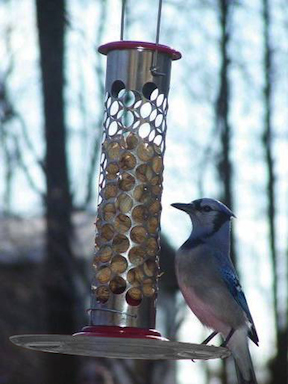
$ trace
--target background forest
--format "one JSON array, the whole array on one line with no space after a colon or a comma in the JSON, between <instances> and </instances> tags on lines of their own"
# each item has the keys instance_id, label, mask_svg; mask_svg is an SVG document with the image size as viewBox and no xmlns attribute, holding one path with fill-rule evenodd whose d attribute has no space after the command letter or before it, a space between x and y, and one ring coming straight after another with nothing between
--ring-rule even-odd
<instances>
[{"instance_id":1,"label":"background forest","mask_svg":"<svg viewBox=\"0 0 288 384\"><path fill-rule=\"evenodd\" d=\"M89 289L93 251L94 222L96 213L99 145L102 131L105 60L96 50L100 44L119 39L121 0L0 0L0 339L0 384L42 383L47 384L149 384L157 383L174 384L235 383L233 367L229 361L215 361L193 364L189 361L169 362L129 361L81 358L43 354L16 348L8 340L9 335L28 333L74 333L87 323L85 309L89 307ZM167 143L164 178L161 267L164 273L160 283L159 305L157 326L164 336L182 341L201 342L208 334L186 307L178 291L173 268L174 251L188 236L190 226L189 219L169 206L174 202L187 202L204 196L218 198L229 206L238 217L233 223L233 259L237 267L260 337L260 348L250 346L260 384L288 384L288 141L288 2L283 0L164 0L160 42L181 51L183 58L173 64L169 104ZM150 0L136 2L127 0L125 39L154 41L157 15L157 2Z\"/></svg>"}]
</instances>

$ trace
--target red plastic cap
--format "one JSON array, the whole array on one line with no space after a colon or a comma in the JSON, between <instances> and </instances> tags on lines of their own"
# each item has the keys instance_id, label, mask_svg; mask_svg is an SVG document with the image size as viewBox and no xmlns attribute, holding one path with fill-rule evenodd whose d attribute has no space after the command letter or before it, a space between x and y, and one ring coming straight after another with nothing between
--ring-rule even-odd
<instances>
[{"instance_id":1,"label":"red plastic cap","mask_svg":"<svg viewBox=\"0 0 288 384\"><path fill-rule=\"evenodd\" d=\"M163 338L159 332L153 329L148 329L132 327L108 326L85 326L80 332L73 335L74 336L83 336L106 337L129 338L151 339L166 340L168 339Z\"/></svg>"},{"instance_id":2,"label":"red plastic cap","mask_svg":"<svg viewBox=\"0 0 288 384\"><path fill-rule=\"evenodd\" d=\"M102 54L107 55L110 51L115 50L135 49L144 50L156 51L157 49L159 53L164 53L170 56L172 60L177 60L181 58L182 56L180 52L173 49L165 45L158 44L146 42L136 41L115 41L117 42L113 42L102 45L98 48L98 51Z\"/></svg>"}]
</instances>

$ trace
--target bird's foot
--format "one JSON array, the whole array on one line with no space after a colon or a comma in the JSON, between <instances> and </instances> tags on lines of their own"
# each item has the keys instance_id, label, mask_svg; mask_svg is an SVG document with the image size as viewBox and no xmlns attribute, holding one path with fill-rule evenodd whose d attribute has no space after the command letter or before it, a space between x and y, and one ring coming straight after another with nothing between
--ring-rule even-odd
<instances>
[{"instance_id":1,"label":"bird's foot","mask_svg":"<svg viewBox=\"0 0 288 384\"><path fill-rule=\"evenodd\" d=\"M228 342L229 342L235 331L232 327L229 333L224 341L221 345L221 347L227 347Z\"/></svg>"},{"instance_id":2,"label":"bird's foot","mask_svg":"<svg viewBox=\"0 0 288 384\"><path fill-rule=\"evenodd\" d=\"M211 333L201 344L205 345L209 343L218 333L219 332L215 331Z\"/></svg>"}]
</instances>

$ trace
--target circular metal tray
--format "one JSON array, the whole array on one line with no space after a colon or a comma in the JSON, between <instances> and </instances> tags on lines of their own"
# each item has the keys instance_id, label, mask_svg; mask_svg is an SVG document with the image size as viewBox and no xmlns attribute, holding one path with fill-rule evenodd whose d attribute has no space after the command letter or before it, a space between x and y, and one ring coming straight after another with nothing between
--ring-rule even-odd
<instances>
[{"instance_id":1,"label":"circular metal tray","mask_svg":"<svg viewBox=\"0 0 288 384\"><path fill-rule=\"evenodd\" d=\"M205 360L219 358L225 358L230 355L230 351L226 348L188 343L180 342L174 342L167 340L126 338L112 337L101 337L74 335L76 336L64 335L47 335L33 334L31 335L16 335L10 337L11 342L19 346L38 351L75 355L112 358L135 359L162 360L173 359L171 360L186 359L198 359Z\"/></svg>"}]
</instances>

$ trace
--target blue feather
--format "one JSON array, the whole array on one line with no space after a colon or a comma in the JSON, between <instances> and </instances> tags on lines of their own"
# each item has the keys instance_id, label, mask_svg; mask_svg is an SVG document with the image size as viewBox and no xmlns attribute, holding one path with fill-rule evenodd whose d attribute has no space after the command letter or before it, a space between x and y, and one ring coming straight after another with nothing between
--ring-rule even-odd
<instances>
[{"instance_id":1,"label":"blue feather","mask_svg":"<svg viewBox=\"0 0 288 384\"><path fill-rule=\"evenodd\" d=\"M252 341L258 346L259 340L253 320L252 316L250 312L246 298L241 286L238 278L234 269L231 264L229 259L221 258L219 265L220 266L219 270L222 278L226 284L229 291L238 304L242 309L245 313L250 324L249 336Z\"/></svg>"}]
</instances>

